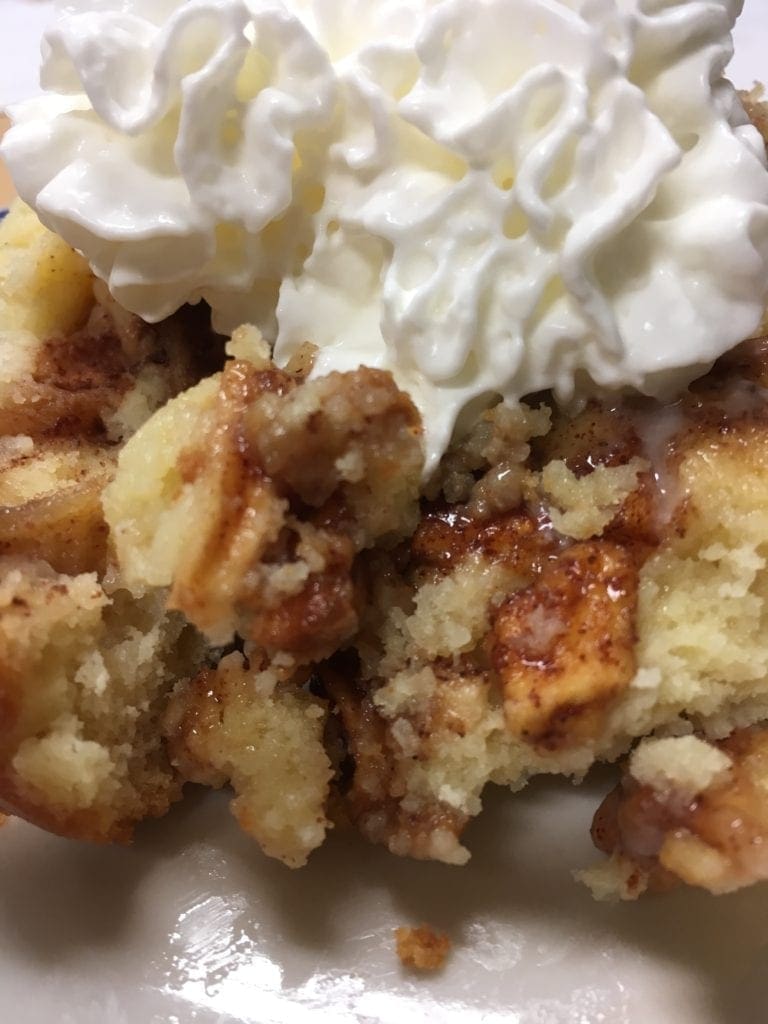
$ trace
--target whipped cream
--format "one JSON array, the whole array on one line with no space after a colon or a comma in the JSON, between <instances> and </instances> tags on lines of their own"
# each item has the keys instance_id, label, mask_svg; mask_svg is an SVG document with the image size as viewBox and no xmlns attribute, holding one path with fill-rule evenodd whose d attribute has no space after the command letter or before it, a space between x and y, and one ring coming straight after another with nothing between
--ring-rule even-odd
<instances>
[{"instance_id":1,"label":"whipped cream","mask_svg":"<svg viewBox=\"0 0 768 1024\"><path fill-rule=\"evenodd\" d=\"M662 397L706 370L714 359L757 328L768 296L768 179L764 147L724 77L739 0L124 0L69 0L44 38L41 97L16 106L3 150L22 196L49 226L82 252L121 304L153 322L185 303L206 299L222 332L251 320L273 344L281 363L307 340L320 347L314 373L368 365L390 369L424 415L428 472L444 451L460 413L501 397L509 402L549 387L566 403L600 389L632 388Z\"/></svg>"}]
</instances>

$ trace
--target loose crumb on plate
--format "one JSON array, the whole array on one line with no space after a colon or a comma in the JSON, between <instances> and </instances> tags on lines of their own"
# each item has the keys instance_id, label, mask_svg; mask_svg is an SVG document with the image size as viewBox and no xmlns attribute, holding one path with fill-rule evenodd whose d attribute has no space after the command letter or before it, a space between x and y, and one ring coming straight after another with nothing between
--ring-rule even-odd
<instances>
[{"instance_id":1,"label":"loose crumb on plate","mask_svg":"<svg viewBox=\"0 0 768 1024\"><path fill-rule=\"evenodd\" d=\"M403 966L422 971L437 971L443 968L451 948L451 940L446 934L437 932L427 925L422 925L416 928L402 927L395 929L395 933L397 954Z\"/></svg>"}]
</instances>

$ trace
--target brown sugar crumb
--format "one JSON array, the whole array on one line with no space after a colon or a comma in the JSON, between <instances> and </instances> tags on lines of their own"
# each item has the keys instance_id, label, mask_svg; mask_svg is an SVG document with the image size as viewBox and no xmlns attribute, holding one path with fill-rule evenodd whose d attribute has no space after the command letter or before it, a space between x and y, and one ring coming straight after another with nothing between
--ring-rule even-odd
<instances>
[{"instance_id":1,"label":"brown sugar crumb","mask_svg":"<svg viewBox=\"0 0 768 1024\"><path fill-rule=\"evenodd\" d=\"M750 91L740 91L740 98L750 119L763 137L768 148L768 103L765 99L765 91L763 85L757 85Z\"/></svg>"},{"instance_id":2,"label":"brown sugar crumb","mask_svg":"<svg viewBox=\"0 0 768 1024\"><path fill-rule=\"evenodd\" d=\"M395 933L397 954L403 966L422 971L436 971L443 968L451 948L451 941L446 934L435 932L429 925L422 925L416 928L402 927L395 929Z\"/></svg>"}]
</instances>

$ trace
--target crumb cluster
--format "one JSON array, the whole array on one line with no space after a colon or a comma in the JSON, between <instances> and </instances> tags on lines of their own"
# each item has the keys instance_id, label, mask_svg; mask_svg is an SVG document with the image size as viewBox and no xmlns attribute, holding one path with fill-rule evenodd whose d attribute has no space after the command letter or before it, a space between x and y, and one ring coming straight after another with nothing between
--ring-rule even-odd
<instances>
[{"instance_id":1,"label":"crumb cluster","mask_svg":"<svg viewBox=\"0 0 768 1024\"><path fill-rule=\"evenodd\" d=\"M451 942L447 935L435 931L427 925L416 927L400 927L395 930L396 948L398 956L403 966L419 971L432 972L442 969L450 952Z\"/></svg>"}]
</instances>

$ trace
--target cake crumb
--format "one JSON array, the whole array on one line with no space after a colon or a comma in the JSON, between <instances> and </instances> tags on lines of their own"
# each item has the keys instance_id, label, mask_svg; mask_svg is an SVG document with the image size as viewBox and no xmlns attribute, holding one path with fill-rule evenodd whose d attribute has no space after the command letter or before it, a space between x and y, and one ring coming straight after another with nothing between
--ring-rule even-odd
<instances>
[{"instance_id":1,"label":"cake crumb","mask_svg":"<svg viewBox=\"0 0 768 1024\"><path fill-rule=\"evenodd\" d=\"M400 927L395 930L397 954L403 966L422 971L437 971L443 968L451 948L451 941L446 934L437 932L427 925L422 925L416 928Z\"/></svg>"}]
</instances>

